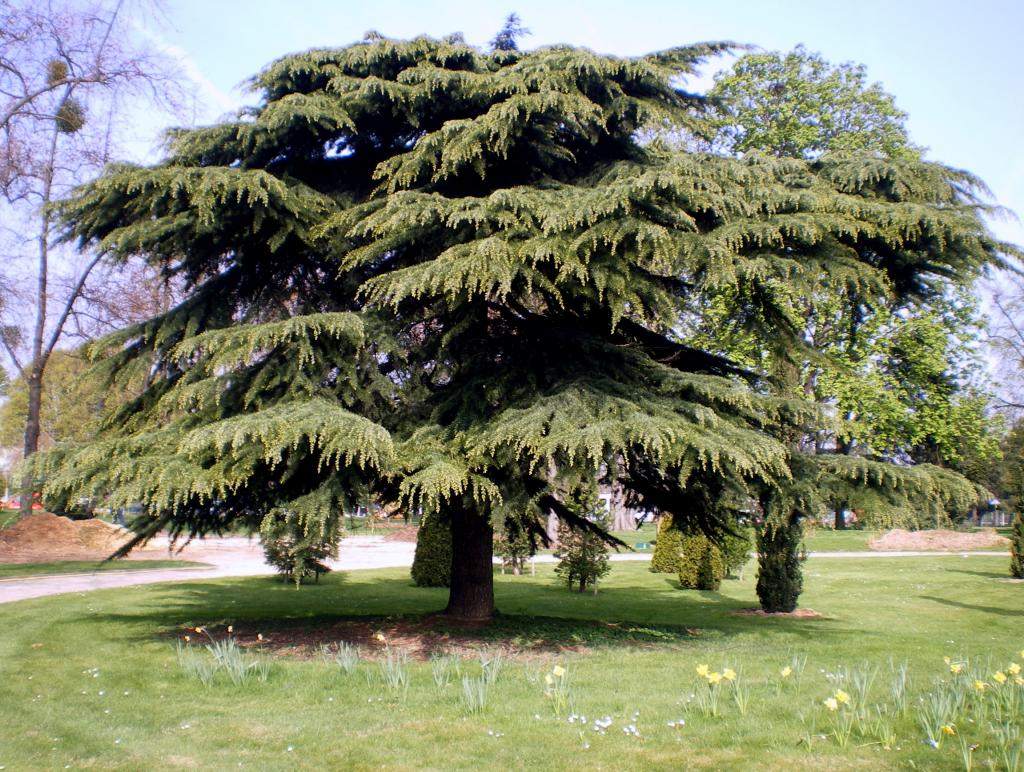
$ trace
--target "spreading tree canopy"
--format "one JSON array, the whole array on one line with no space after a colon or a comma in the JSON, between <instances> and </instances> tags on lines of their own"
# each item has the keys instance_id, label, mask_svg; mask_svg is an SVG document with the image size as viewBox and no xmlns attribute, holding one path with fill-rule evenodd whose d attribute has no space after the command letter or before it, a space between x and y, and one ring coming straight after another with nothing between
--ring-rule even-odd
<instances>
[{"instance_id":1,"label":"spreading tree canopy","mask_svg":"<svg viewBox=\"0 0 1024 772\"><path fill-rule=\"evenodd\" d=\"M492 524L512 520L537 533L550 510L580 528L594 527L561 503L597 475L620 481L634 502L711 533L728 521L728 508L757 495L787 513L810 495L787 484L801 460L786 437L804 409L770 395L751 373L687 340L685 320L703 294L731 286L743 300L736 323L773 331L774 346L792 352L801 342L786 297L825 278L869 292L923 293L948 277L971 277L1001 254L980 221L975 181L967 174L912 159L786 159L686 153L651 140L655 127L701 134L706 122L703 100L681 86L702 60L724 46L698 45L621 59L567 46L483 53L458 39L397 41L371 35L359 44L283 57L253 79L259 105L222 124L171 133L167 159L154 167L120 166L76 193L62 211L69 235L119 260L139 253L187 286L181 305L106 340L96 354L114 380L143 373L148 386L139 398L110 415L98 440L48 455L48 487L145 502L152 517L137 527L141 539L166 526L176 533L203 533L232 522L293 524L304 532L327 533L342 507L366 493L441 515L452 528L454 552L449 613L475 618L492 614ZM891 491L951 490L861 460L838 474Z\"/></svg>"}]
</instances>

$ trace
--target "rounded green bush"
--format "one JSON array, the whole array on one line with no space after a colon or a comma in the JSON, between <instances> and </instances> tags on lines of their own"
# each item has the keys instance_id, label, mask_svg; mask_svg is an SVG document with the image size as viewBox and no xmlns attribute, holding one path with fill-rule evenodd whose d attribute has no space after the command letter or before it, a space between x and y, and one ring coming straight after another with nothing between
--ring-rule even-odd
<instances>
[{"instance_id":1,"label":"rounded green bush","mask_svg":"<svg viewBox=\"0 0 1024 772\"><path fill-rule=\"evenodd\" d=\"M417 544L411 571L413 582L419 587L449 587L451 583L451 572L453 548L451 531L448 525L442 522L437 514L424 515L417 536Z\"/></svg>"},{"instance_id":2,"label":"rounded green bush","mask_svg":"<svg viewBox=\"0 0 1024 772\"><path fill-rule=\"evenodd\" d=\"M673 525L673 516L666 513L661 516L650 567L651 571L657 573L678 573L684 533Z\"/></svg>"},{"instance_id":3,"label":"rounded green bush","mask_svg":"<svg viewBox=\"0 0 1024 772\"><path fill-rule=\"evenodd\" d=\"M681 537L681 551L678 569L678 575L681 588L717 591L726 572L726 565L719 547L707 535L696 533L689 534L683 533Z\"/></svg>"},{"instance_id":4,"label":"rounded green bush","mask_svg":"<svg viewBox=\"0 0 1024 772\"><path fill-rule=\"evenodd\" d=\"M725 566L725 572L728 577L745 566L749 559L752 544L748 528L737 528L736 534L724 534L719 545Z\"/></svg>"}]
</instances>

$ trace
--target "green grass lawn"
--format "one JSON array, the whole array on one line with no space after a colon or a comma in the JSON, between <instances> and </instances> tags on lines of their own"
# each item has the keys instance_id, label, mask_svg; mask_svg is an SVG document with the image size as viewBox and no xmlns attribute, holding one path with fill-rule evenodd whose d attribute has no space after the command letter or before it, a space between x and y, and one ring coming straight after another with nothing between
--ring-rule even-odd
<instances>
[{"instance_id":1,"label":"green grass lawn","mask_svg":"<svg viewBox=\"0 0 1024 772\"><path fill-rule=\"evenodd\" d=\"M1018 717L1005 725L1021 730L1024 689L1014 685L996 686L991 674L1021 660L1024 585L1008 582L1005 557L809 560L802 606L818 610L822 618L769 618L735 613L756 604L752 568L743 581L725 581L721 593L680 592L670 576L650 574L645 564L616 563L599 595L570 593L555 582L549 565L539 565L537 577L496 576L496 597L502 616L495 628L472 633L482 648L515 647L488 692L483 713L468 711L460 679L438 688L429 662L410 663L407 690L391 690L382 679L380 644L373 662L364 657L351 675L315 656L302 660L272 647L283 641L311 641L310 634L353 618L388 634L445 605L446 591L412 588L405 569L333 574L300 591L269 578L196 581L53 597L0 605L0 715L4 715L0 764L8 769L40 768L171 769L179 767L285 769L468 769L833 769L962 768L958 737L947 737L939 750L926 745L917 698L952 676L942 657L965 663L960 680L978 678L992 685L973 704L977 723L954 722L974 750L973 763L999 762L999 746L986 727L996 719L993 707L982 721L978 710L1006 694L1017 694ZM249 653L261 646L274 651L267 680L234 685L220 672L207 687L180 665L175 642L190 634L183 661L191 667L210 659L193 628L205 625L219 638L229 625ZM873 717L884 705L883 726L896 740L882 743L873 724L853 729L845 750L832 733L835 715L822 702L843 688ZM743 714L726 689L716 718L700 709L698 665L735 670L749 702ZM545 695L545 677L565 667L577 722ZM909 713L895 718L890 662L909 664ZM857 669L863 663L879 671L862 701L844 668ZM805 656L802 677L781 678L780 670ZM475 678L482 666L467 655L461 673ZM608 718L603 734L592 727Z\"/></svg>"},{"instance_id":2,"label":"green grass lawn","mask_svg":"<svg viewBox=\"0 0 1024 772\"><path fill-rule=\"evenodd\" d=\"M839 530L824 528L805 529L804 543L808 552L864 552L871 551L868 541L879 536L882 532L871 530Z\"/></svg>"},{"instance_id":3,"label":"green grass lawn","mask_svg":"<svg viewBox=\"0 0 1024 772\"><path fill-rule=\"evenodd\" d=\"M114 571L177 568L194 568L205 567L209 565L200 562L180 560L133 560L127 561L99 562L95 561L68 561L14 564L0 564L0 579L11 579L15 578L74 573L89 573L99 571Z\"/></svg>"}]
</instances>

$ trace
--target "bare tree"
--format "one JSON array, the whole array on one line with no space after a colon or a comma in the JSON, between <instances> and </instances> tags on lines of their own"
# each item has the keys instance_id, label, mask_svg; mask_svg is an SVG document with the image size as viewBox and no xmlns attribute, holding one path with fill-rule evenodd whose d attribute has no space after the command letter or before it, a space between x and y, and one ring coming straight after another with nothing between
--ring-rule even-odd
<instances>
[{"instance_id":1,"label":"bare tree","mask_svg":"<svg viewBox=\"0 0 1024 772\"><path fill-rule=\"evenodd\" d=\"M169 61L135 43L128 24L126 0L93 3L22 0L0 0L0 206L3 210L5 252L0 258L9 290L0 333L0 344L28 386L28 408L24 436L24 458L38 450L43 375L53 350L69 330L69 322L82 314L82 300L101 261L102 255L62 256L56 238L52 205L72 187L95 175L111 157L127 100L144 98L158 101L172 99L177 87ZM31 477L22 480L22 511L27 511L31 503Z\"/></svg>"},{"instance_id":2,"label":"bare tree","mask_svg":"<svg viewBox=\"0 0 1024 772\"><path fill-rule=\"evenodd\" d=\"M991 296L992 320L989 329L988 341L995 359L996 369L1003 381L1001 392L997 397L997 407L1018 414L1024 411L1024 394L1021 384L1024 373L1024 278L1018 273L1000 275L1000 281Z\"/></svg>"}]
</instances>

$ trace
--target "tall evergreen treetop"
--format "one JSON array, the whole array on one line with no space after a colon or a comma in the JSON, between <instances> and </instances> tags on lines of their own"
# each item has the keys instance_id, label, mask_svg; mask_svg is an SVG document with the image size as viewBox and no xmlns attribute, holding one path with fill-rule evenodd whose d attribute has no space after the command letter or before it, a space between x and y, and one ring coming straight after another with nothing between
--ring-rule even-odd
<instances>
[{"instance_id":1,"label":"tall evergreen treetop","mask_svg":"<svg viewBox=\"0 0 1024 772\"><path fill-rule=\"evenodd\" d=\"M482 53L456 39L396 41L373 36L347 48L312 51L278 60L252 81L261 103L229 123L171 133L168 160L154 167L120 167L76 193L63 210L69 234L119 257L139 252L189 285L181 306L108 340L100 352L113 377L139 370L149 373L149 387L139 400L112 417L101 440L51 455L48 485L53 489L100 491L147 503L155 516L140 536L166 525L180 532L206 532L233 520L285 519L327 533L340 508L367 489L404 505L437 512L452 525L454 552L449 612L479 618L491 614L491 524L512 518L534 533L549 510L580 528L594 528L562 504L563 493L599 473L620 480L634 501L710 532L726 523L726 504L790 478L793 456L775 428L800 417L752 386L757 377L690 343L680 331L695 298L727 285L744 297L741 325L773 325L781 351L800 345L783 295L827 278L873 293L918 293L949 276L972 276L1002 253L979 221L975 181L966 174L918 161L737 159L681 153L645 139L652 127L705 131L704 101L679 86L720 44L697 45L626 60L568 47Z\"/></svg>"}]
</instances>

